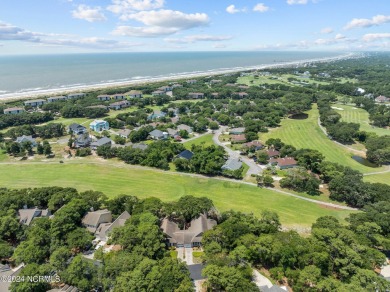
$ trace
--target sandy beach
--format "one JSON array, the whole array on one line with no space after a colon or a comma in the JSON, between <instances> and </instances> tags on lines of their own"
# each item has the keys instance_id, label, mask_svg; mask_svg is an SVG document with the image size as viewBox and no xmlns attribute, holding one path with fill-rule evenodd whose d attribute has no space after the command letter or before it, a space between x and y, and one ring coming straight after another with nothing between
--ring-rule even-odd
<instances>
[{"instance_id":1,"label":"sandy beach","mask_svg":"<svg viewBox=\"0 0 390 292\"><path fill-rule=\"evenodd\" d=\"M48 97L58 95L66 95L71 93L84 92L88 92L105 89L125 87L149 83L152 83L185 79L200 77L211 76L255 70L260 70L276 68L280 68L304 66L306 64L329 62L353 58L358 58L362 57L362 54L354 53L347 53L339 56L322 58L301 60L297 61L253 66L239 67L216 70L212 70L203 72L197 72L177 74L165 76L154 77L134 79L132 80L107 82L89 85L80 85L43 90L21 92L0 94L0 103L6 103L12 101L43 97Z\"/></svg>"}]
</instances>

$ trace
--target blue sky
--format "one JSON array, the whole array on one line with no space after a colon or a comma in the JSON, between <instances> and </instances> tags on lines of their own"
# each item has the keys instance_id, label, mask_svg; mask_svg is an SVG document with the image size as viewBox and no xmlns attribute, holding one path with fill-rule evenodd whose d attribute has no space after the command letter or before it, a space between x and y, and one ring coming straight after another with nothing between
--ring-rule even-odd
<instances>
[{"instance_id":1,"label":"blue sky","mask_svg":"<svg viewBox=\"0 0 390 292\"><path fill-rule=\"evenodd\" d=\"M240 0L89 0L0 0L0 55L13 54L39 54L54 53L152 51L232 51L274 50L343 51L390 50L390 6L387 0Z\"/></svg>"}]
</instances>

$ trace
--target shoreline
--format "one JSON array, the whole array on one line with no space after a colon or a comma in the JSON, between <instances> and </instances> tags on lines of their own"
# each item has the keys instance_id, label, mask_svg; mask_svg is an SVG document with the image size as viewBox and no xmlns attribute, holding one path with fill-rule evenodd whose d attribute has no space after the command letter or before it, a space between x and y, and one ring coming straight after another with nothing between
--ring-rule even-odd
<instances>
[{"instance_id":1,"label":"shoreline","mask_svg":"<svg viewBox=\"0 0 390 292\"><path fill-rule=\"evenodd\" d=\"M61 88L57 88L33 91L19 92L0 94L0 104L22 100L27 100L33 98L45 97L57 95L63 95L85 91L90 92L105 89L119 88L133 85L137 85L167 81L171 81L183 79L209 76L213 76L225 74L242 72L252 70L258 70L280 68L284 68L294 66L301 66L308 63L322 63L342 60L352 58L359 58L363 56L361 53L348 53L337 56L293 61L273 64L265 64L252 66L240 67L212 70L200 72L194 72L176 73L172 75L141 78L137 79L122 81L118 81L99 83L88 85L78 85Z\"/></svg>"}]
</instances>

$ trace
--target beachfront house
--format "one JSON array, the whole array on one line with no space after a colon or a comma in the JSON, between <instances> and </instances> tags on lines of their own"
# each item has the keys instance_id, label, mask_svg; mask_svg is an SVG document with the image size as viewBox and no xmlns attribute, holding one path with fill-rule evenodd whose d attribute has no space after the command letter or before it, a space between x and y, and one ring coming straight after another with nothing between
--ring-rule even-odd
<instances>
[{"instance_id":1,"label":"beachfront house","mask_svg":"<svg viewBox=\"0 0 390 292\"><path fill-rule=\"evenodd\" d=\"M90 123L90 129L96 132L100 132L104 130L108 130L109 128L109 123L107 121L101 120L94 120L94 121Z\"/></svg>"},{"instance_id":2,"label":"beachfront house","mask_svg":"<svg viewBox=\"0 0 390 292\"><path fill-rule=\"evenodd\" d=\"M204 93L194 92L192 92L188 94L188 97L191 99L203 99L204 97Z\"/></svg>"},{"instance_id":3,"label":"beachfront house","mask_svg":"<svg viewBox=\"0 0 390 292\"><path fill-rule=\"evenodd\" d=\"M231 158L226 161L226 163L220 168L223 170L227 170L234 171L240 169L242 167L242 163L240 159L236 158Z\"/></svg>"},{"instance_id":4,"label":"beachfront house","mask_svg":"<svg viewBox=\"0 0 390 292\"><path fill-rule=\"evenodd\" d=\"M68 99L75 99L84 97L87 95L84 93L73 93L75 94L69 94L68 97L67 95Z\"/></svg>"},{"instance_id":5,"label":"beachfront house","mask_svg":"<svg viewBox=\"0 0 390 292\"><path fill-rule=\"evenodd\" d=\"M65 96L55 96L53 97L47 98L47 102L52 103L52 102L63 101L67 100L67 97Z\"/></svg>"},{"instance_id":6,"label":"beachfront house","mask_svg":"<svg viewBox=\"0 0 390 292\"><path fill-rule=\"evenodd\" d=\"M74 135L78 135L83 134L87 132L87 128L81 125L76 123L72 123L68 128L68 132Z\"/></svg>"},{"instance_id":7,"label":"beachfront house","mask_svg":"<svg viewBox=\"0 0 390 292\"><path fill-rule=\"evenodd\" d=\"M157 91L153 91L152 94L153 96L157 96L166 94L166 92L161 90L155 90Z\"/></svg>"},{"instance_id":8,"label":"beachfront house","mask_svg":"<svg viewBox=\"0 0 390 292\"><path fill-rule=\"evenodd\" d=\"M36 142L34 138L31 137L33 136L29 136L23 135L24 136L20 136L16 138L15 142L21 144L25 142L31 142L32 146L34 147L36 146Z\"/></svg>"},{"instance_id":9,"label":"beachfront house","mask_svg":"<svg viewBox=\"0 0 390 292\"><path fill-rule=\"evenodd\" d=\"M111 97L108 95L99 95L98 94L97 99L101 101L106 101L111 100Z\"/></svg>"},{"instance_id":10,"label":"beachfront house","mask_svg":"<svg viewBox=\"0 0 390 292\"><path fill-rule=\"evenodd\" d=\"M126 93L126 95L127 97L132 98L142 98L143 94L142 91L134 90L132 90Z\"/></svg>"},{"instance_id":11,"label":"beachfront house","mask_svg":"<svg viewBox=\"0 0 390 292\"><path fill-rule=\"evenodd\" d=\"M188 85L189 84L193 84L197 83L197 80L193 79L192 80L188 80L186 81Z\"/></svg>"},{"instance_id":12,"label":"beachfront house","mask_svg":"<svg viewBox=\"0 0 390 292\"><path fill-rule=\"evenodd\" d=\"M22 108L18 107L14 107L10 108L4 109L4 114L17 114L25 112L26 111Z\"/></svg>"},{"instance_id":13,"label":"beachfront house","mask_svg":"<svg viewBox=\"0 0 390 292\"><path fill-rule=\"evenodd\" d=\"M126 99L126 94L114 94L113 96L112 94L112 99L118 100L122 100Z\"/></svg>"},{"instance_id":14,"label":"beachfront house","mask_svg":"<svg viewBox=\"0 0 390 292\"><path fill-rule=\"evenodd\" d=\"M29 100L24 102L24 104L25 106L38 107L46 103L46 100L40 99L36 99L38 100Z\"/></svg>"},{"instance_id":15,"label":"beachfront house","mask_svg":"<svg viewBox=\"0 0 390 292\"><path fill-rule=\"evenodd\" d=\"M108 106L112 109L119 110L125 108L130 107L130 102L126 100L122 100L122 101L112 103Z\"/></svg>"},{"instance_id":16,"label":"beachfront house","mask_svg":"<svg viewBox=\"0 0 390 292\"><path fill-rule=\"evenodd\" d=\"M172 91L173 88L170 86L162 86L157 89L165 92Z\"/></svg>"},{"instance_id":17,"label":"beachfront house","mask_svg":"<svg viewBox=\"0 0 390 292\"><path fill-rule=\"evenodd\" d=\"M189 248L201 246L202 238L204 232L210 230L217 225L216 221L212 219L208 219L206 215L202 214L196 219L193 219L190 223L190 227L185 230L180 229L177 223L171 221L167 218L163 219L161 224L161 228L167 238L167 245L169 246Z\"/></svg>"}]
</instances>

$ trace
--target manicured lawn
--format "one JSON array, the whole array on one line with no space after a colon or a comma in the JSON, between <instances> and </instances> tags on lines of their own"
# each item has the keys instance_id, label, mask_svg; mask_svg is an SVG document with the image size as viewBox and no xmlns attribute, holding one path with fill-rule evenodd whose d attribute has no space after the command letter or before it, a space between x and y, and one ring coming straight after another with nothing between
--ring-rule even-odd
<instances>
[{"instance_id":1,"label":"manicured lawn","mask_svg":"<svg viewBox=\"0 0 390 292\"><path fill-rule=\"evenodd\" d=\"M73 163L66 160L64 164L56 163L48 163L44 164L36 163L25 164L21 163L0 166L0 185L4 187L16 188L52 186L74 187L81 191L90 190L103 191L107 196L111 197L121 194L133 195L143 198L154 196L166 201L175 200L185 195L206 196L212 199L217 208L221 211L232 209L244 212L251 212L259 216L262 210L271 210L278 213L283 224L289 226L300 226L309 227L318 217L329 215L343 219L351 212L342 210L335 210L265 189L258 188L253 186L207 178L191 177L186 175L147 169L139 167L133 167L118 163L112 164L108 161L97 164L87 164L87 159L83 163L77 162Z\"/></svg>"},{"instance_id":2,"label":"manicured lawn","mask_svg":"<svg viewBox=\"0 0 390 292\"><path fill-rule=\"evenodd\" d=\"M389 172L387 173L380 174L368 175L363 177L364 181L374 183L379 183L390 184L390 174Z\"/></svg>"},{"instance_id":3,"label":"manicured lawn","mask_svg":"<svg viewBox=\"0 0 390 292\"><path fill-rule=\"evenodd\" d=\"M390 130L388 129L371 126L369 123L369 116L368 112L363 109L348 105L336 104L332 107L341 108L345 110L339 110L335 109L341 116L342 117L342 121L354 123L359 123L360 125L360 130L368 132L373 132L380 136L385 135L390 135Z\"/></svg>"},{"instance_id":4,"label":"manicured lawn","mask_svg":"<svg viewBox=\"0 0 390 292\"><path fill-rule=\"evenodd\" d=\"M271 78L271 76L260 76L257 78L256 78L253 76L244 76L238 78L236 83L239 84L244 84L250 86L258 85L263 84L286 84L286 82L276 79Z\"/></svg>"},{"instance_id":5,"label":"manicured lawn","mask_svg":"<svg viewBox=\"0 0 390 292\"><path fill-rule=\"evenodd\" d=\"M187 149L191 149L191 146L194 145L202 145L202 142L205 147L209 146L214 145L214 143L212 139L213 135L211 134L207 134L205 135L187 142L184 142L183 144Z\"/></svg>"},{"instance_id":6,"label":"manicured lawn","mask_svg":"<svg viewBox=\"0 0 390 292\"><path fill-rule=\"evenodd\" d=\"M261 140L265 142L268 138L280 138L284 143L293 145L297 148L306 148L315 149L321 152L325 156L327 160L351 167L364 173L384 170L381 168L374 168L362 165L351 158L353 154L347 149L334 143L323 133L317 123L319 114L316 105L313 105L313 109L307 112L309 115L307 119L300 120L296 119L284 119L281 123L281 127L272 130L268 133L261 133Z\"/></svg>"}]
</instances>

